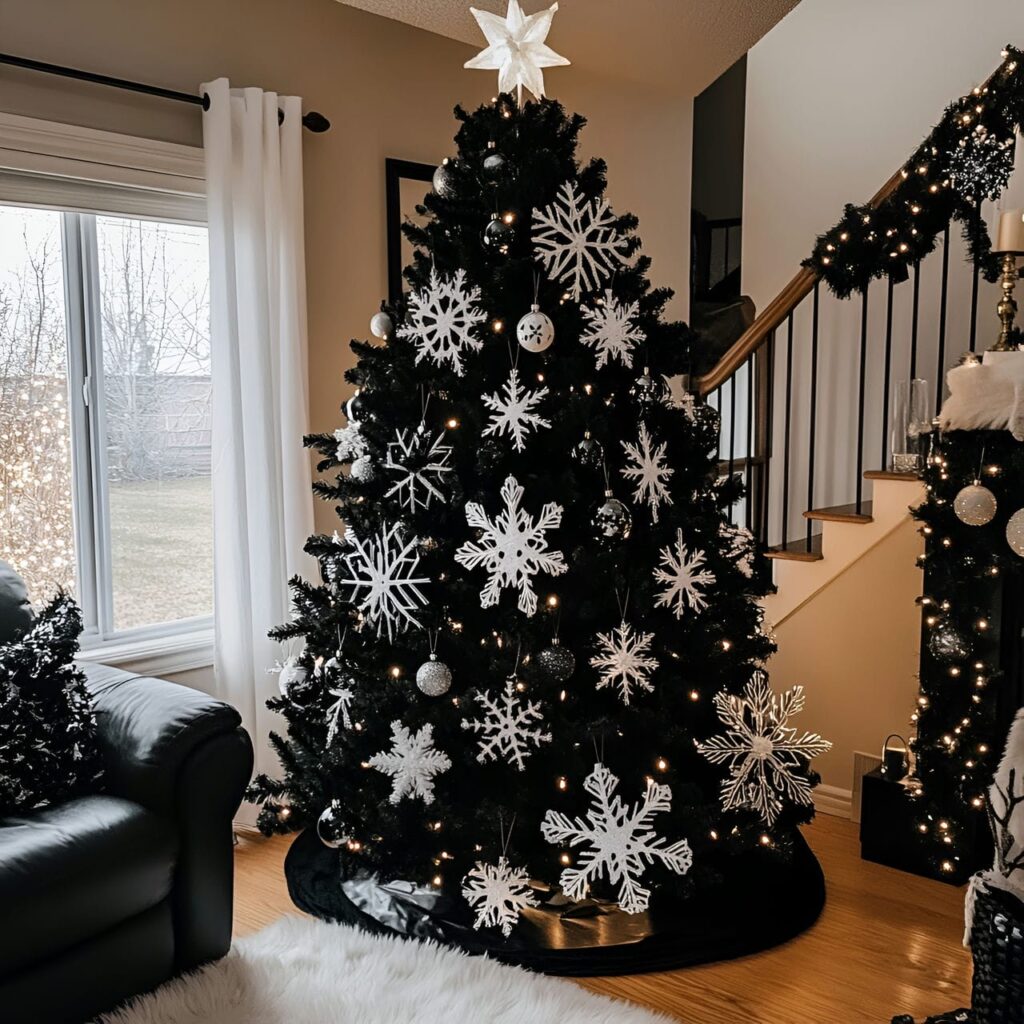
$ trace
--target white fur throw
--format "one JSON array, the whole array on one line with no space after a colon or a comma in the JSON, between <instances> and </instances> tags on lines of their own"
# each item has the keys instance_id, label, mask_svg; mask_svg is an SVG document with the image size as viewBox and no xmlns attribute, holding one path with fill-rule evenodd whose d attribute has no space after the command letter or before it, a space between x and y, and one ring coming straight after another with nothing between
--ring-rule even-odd
<instances>
[{"instance_id":1,"label":"white fur throw","mask_svg":"<svg viewBox=\"0 0 1024 1024\"><path fill-rule=\"evenodd\" d=\"M569 981L554 979L435 945L369 934L347 926L289 915L236 943L224 959L167 984L120 1011L101 1018L100 1024L671 1024L670 1018L589 992Z\"/></svg>"},{"instance_id":2,"label":"white fur throw","mask_svg":"<svg viewBox=\"0 0 1024 1024\"><path fill-rule=\"evenodd\" d=\"M950 368L946 378L950 396L943 405L939 417L941 430L1009 429L1017 441L1024 441L1024 358L1001 361L993 365L967 364Z\"/></svg>"}]
</instances>

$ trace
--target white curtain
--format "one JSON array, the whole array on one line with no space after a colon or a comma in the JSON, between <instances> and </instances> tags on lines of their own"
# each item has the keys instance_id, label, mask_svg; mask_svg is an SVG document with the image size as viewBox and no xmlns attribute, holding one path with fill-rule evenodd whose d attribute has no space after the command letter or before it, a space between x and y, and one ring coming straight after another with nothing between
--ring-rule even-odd
<instances>
[{"instance_id":1,"label":"white curtain","mask_svg":"<svg viewBox=\"0 0 1024 1024\"><path fill-rule=\"evenodd\" d=\"M300 440L308 428L308 386L303 221L301 100L252 88L231 89L225 78L201 86L211 99L203 120L209 224L211 296L216 673L218 694L238 708L255 745L257 770L274 772L277 766L266 738L273 719L263 702L277 691L276 677L267 671L282 653L266 636L268 629L289 619L287 580L292 574L315 574L315 566L301 548L312 527L310 462Z\"/></svg>"}]
</instances>

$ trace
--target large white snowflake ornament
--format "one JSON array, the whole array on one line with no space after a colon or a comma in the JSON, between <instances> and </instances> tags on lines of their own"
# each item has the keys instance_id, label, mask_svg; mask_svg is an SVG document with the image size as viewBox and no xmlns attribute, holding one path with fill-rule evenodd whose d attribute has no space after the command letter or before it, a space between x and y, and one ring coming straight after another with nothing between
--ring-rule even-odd
<instances>
[{"instance_id":1,"label":"large white snowflake ornament","mask_svg":"<svg viewBox=\"0 0 1024 1024\"><path fill-rule=\"evenodd\" d=\"M536 906L538 902L529 885L529 877L524 869L512 867L503 855L496 865L480 862L463 878L462 894L476 913L473 929L484 927L499 927L507 939L524 908Z\"/></svg>"},{"instance_id":2,"label":"large white snowflake ornament","mask_svg":"<svg viewBox=\"0 0 1024 1024\"><path fill-rule=\"evenodd\" d=\"M541 826L543 836L550 843L585 848L578 854L577 866L567 867L559 879L564 893L571 900L585 899L591 883L603 877L618 888L618 903L623 912L633 914L646 911L651 892L640 884L646 868L657 860L679 875L685 874L693 864L691 848L685 839L670 844L655 834L652 824L654 814L671 810L671 789L649 778L644 796L635 806L627 806L616 793L619 781L603 764L598 763L584 782L584 788L594 799L586 820L578 818L574 821L559 812L547 810Z\"/></svg>"},{"instance_id":3,"label":"large white snowflake ornament","mask_svg":"<svg viewBox=\"0 0 1024 1024\"><path fill-rule=\"evenodd\" d=\"M523 387L517 368L512 368L509 378L501 392L483 396L483 403L492 413L487 427L482 432L483 436L508 435L516 451L521 453L525 447L527 435L534 431L552 426L550 422L534 410L549 392L546 387L529 390Z\"/></svg>"},{"instance_id":4,"label":"large white snowflake ornament","mask_svg":"<svg viewBox=\"0 0 1024 1024\"><path fill-rule=\"evenodd\" d=\"M681 619L688 608L697 612L706 608L708 603L703 589L715 582L715 575L705 567L706 553L699 550L689 551L683 540L682 530L678 528L675 545L661 548L661 565L654 570L654 577L657 582L665 585L665 589L655 598L655 606L670 608L677 619Z\"/></svg>"},{"instance_id":5,"label":"large white snowflake ornament","mask_svg":"<svg viewBox=\"0 0 1024 1024\"><path fill-rule=\"evenodd\" d=\"M621 469L622 475L636 484L633 500L638 503L647 503L651 511L652 522L657 523L659 505L673 505L666 483L675 471L666 464L667 442L655 446L645 423L640 423L638 443L621 442L630 462Z\"/></svg>"},{"instance_id":6,"label":"large white snowflake ornament","mask_svg":"<svg viewBox=\"0 0 1024 1024\"><path fill-rule=\"evenodd\" d=\"M348 599L354 603L379 636L386 632L389 640L411 626L421 626L414 612L426 605L426 599L420 587L430 582L429 578L417 575L419 563L418 538L404 539L397 524L382 528L378 538L369 540L356 536L350 529L345 538L348 553L343 556L348 574L337 580L338 585L349 588Z\"/></svg>"},{"instance_id":7,"label":"large white snowflake ornament","mask_svg":"<svg viewBox=\"0 0 1024 1024\"><path fill-rule=\"evenodd\" d=\"M727 558L734 563L743 576L749 579L753 577L756 548L756 541L751 531L746 528L725 523L721 523L718 535L724 544Z\"/></svg>"},{"instance_id":8,"label":"large white snowflake ornament","mask_svg":"<svg viewBox=\"0 0 1024 1024\"><path fill-rule=\"evenodd\" d=\"M500 758L515 766L520 771L524 770L526 760L535 748L552 740L552 735L537 724L543 721L542 707L539 703L527 700L519 693L513 675L506 683L503 695L494 697L488 692L477 693L476 699L485 711L481 718L463 720L462 728L476 733L479 750L476 760L482 764Z\"/></svg>"},{"instance_id":9,"label":"large white snowflake ornament","mask_svg":"<svg viewBox=\"0 0 1024 1024\"><path fill-rule=\"evenodd\" d=\"M660 664L651 652L651 645L655 634L636 631L631 625L623 621L617 628L607 634L597 634L598 651L590 660L591 666L600 670L600 677L595 688L599 690L609 686L615 688L624 705L629 705L634 690L653 692L649 674Z\"/></svg>"},{"instance_id":10,"label":"large white snowflake ornament","mask_svg":"<svg viewBox=\"0 0 1024 1024\"><path fill-rule=\"evenodd\" d=\"M416 734L405 728L399 720L391 724L392 742L392 751L383 751L370 757L366 763L370 766L393 778L393 788L389 799L392 804L397 804L405 797L413 798L418 797L426 804L432 803L434 798L434 776L448 770L452 763L446 754L434 748L432 726L427 723Z\"/></svg>"},{"instance_id":11,"label":"large white snowflake ornament","mask_svg":"<svg viewBox=\"0 0 1024 1024\"><path fill-rule=\"evenodd\" d=\"M452 277L441 277L435 270L431 270L429 287L410 294L408 301L408 319L398 330L398 337L412 339L417 351L415 363L427 358L438 366L449 365L456 375L461 376L466 372L463 360L468 351L478 352L484 343L474 335L475 328L486 319L486 313L477 306L482 294L478 286L467 290L465 270L459 269Z\"/></svg>"},{"instance_id":12,"label":"large white snowflake ornament","mask_svg":"<svg viewBox=\"0 0 1024 1024\"><path fill-rule=\"evenodd\" d=\"M796 686L781 695L773 691L764 672L756 670L741 695L715 694L714 705L726 732L697 745L697 750L715 764L728 764L729 775L722 785L721 798L724 810L746 807L760 814L768 828L773 825L787 800L806 806L812 805L811 786L804 772L811 759L828 751L832 744L815 733L800 734L788 725L789 719L803 709L805 701L802 686Z\"/></svg>"},{"instance_id":13,"label":"large white snowflake ornament","mask_svg":"<svg viewBox=\"0 0 1024 1024\"><path fill-rule=\"evenodd\" d=\"M534 209L532 238L535 259L542 263L549 276L565 284L570 297L578 302L585 291L596 291L624 261L628 239L619 234L615 226L615 219L605 199L586 200L579 191L576 181L570 180L560 186L555 200L542 210Z\"/></svg>"},{"instance_id":14,"label":"large white snowflake ornament","mask_svg":"<svg viewBox=\"0 0 1024 1024\"><path fill-rule=\"evenodd\" d=\"M639 308L636 302L627 304L618 302L608 288L595 308L583 308L582 313L589 326L580 339L582 343L596 350L596 365L599 370L613 357L628 367L632 366L634 344L643 343L644 335L634 321Z\"/></svg>"},{"instance_id":15,"label":"large white snowflake ornament","mask_svg":"<svg viewBox=\"0 0 1024 1024\"><path fill-rule=\"evenodd\" d=\"M482 531L481 539L464 543L455 554L455 560L469 570L481 566L489 573L489 578L481 594L481 607L487 608L496 605L504 588L514 588L519 590L518 609L530 617L537 609L537 599L531 578L540 571L555 576L565 573L568 567L562 552L549 550L545 533L560 526L563 508L555 503L546 503L536 520L520 506L525 490L511 474L506 478L500 492L505 508L492 521L479 503L469 502L466 506L467 524Z\"/></svg>"},{"instance_id":16,"label":"large white snowflake ornament","mask_svg":"<svg viewBox=\"0 0 1024 1024\"><path fill-rule=\"evenodd\" d=\"M432 440L422 423L416 431L396 429L395 440L388 445L385 469L398 474L398 481L386 492L385 497L397 495L403 506L414 512L421 508L428 508L433 498L444 501L444 495L440 488L445 475L453 471L448 463L453 447L443 443L445 433L439 432Z\"/></svg>"}]
</instances>

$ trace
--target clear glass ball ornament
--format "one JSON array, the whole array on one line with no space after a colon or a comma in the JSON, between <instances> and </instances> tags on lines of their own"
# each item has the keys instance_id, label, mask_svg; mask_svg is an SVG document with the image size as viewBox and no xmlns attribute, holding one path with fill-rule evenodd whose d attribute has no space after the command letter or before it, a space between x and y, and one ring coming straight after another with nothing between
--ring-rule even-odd
<instances>
[{"instance_id":1,"label":"clear glass ball ornament","mask_svg":"<svg viewBox=\"0 0 1024 1024\"><path fill-rule=\"evenodd\" d=\"M588 430L583 439L574 446L572 453L577 462L582 466L589 469L595 469L600 468L603 462L603 448L600 442L593 438Z\"/></svg>"},{"instance_id":2,"label":"clear glass ball ornament","mask_svg":"<svg viewBox=\"0 0 1024 1024\"><path fill-rule=\"evenodd\" d=\"M656 405L664 401L667 393L667 388L660 376L652 376L648 367L644 367L643 373L631 386L629 392L632 399L643 412L648 411Z\"/></svg>"},{"instance_id":3,"label":"clear glass ball ornament","mask_svg":"<svg viewBox=\"0 0 1024 1024\"><path fill-rule=\"evenodd\" d=\"M317 834L323 844L329 848L336 849L347 843L351 837L344 819L342 806L339 800L334 799L321 814L317 822L316 828Z\"/></svg>"},{"instance_id":4,"label":"clear glass ball ornament","mask_svg":"<svg viewBox=\"0 0 1024 1024\"><path fill-rule=\"evenodd\" d=\"M516 236L514 225L514 217L510 212L501 215L495 214L484 228L482 239L485 246L491 251L504 256L508 254Z\"/></svg>"},{"instance_id":5,"label":"clear glass ball ornament","mask_svg":"<svg viewBox=\"0 0 1024 1024\"><path fill-rule=\"evenodd\" d=\"M452 674L447 665L437 659L437 655L431 654L430 659L419 667L416 674L416 684L419 690L428 696L435 697L444 695L450 689L452 681Z\"/></svg>"},{"instance_id":6,"label":"clear glass ball ornament","mask_svg":"<svg viewBox=\"0 0 1024 1024\"><path fill-rule=\"evenodd\" d=\"M554 325L549 316L541 311L538 304L531 304L531 310L518 321L516 331L518 341L521 347L530 352L539 353L550 347L554 340L555 332Z\"/></svg>"},{"instance_id":7,"label":"clear glass ball ornament","mask_svg":"<svg viewBox=\"0 0 1024 1024\"><path fill-rule=\"evenodd\" d=\"M1006 535L1007 541L1011 549L1020 557L1024 558L1024 509L1020 509L1011 516L1007 524L1006 531Z\"/></svg>"},{"instance_id":8,"label":"clear glass ball ornament","mask_svg":"<svg viewBox=\"0 0 1024 1024\"><path fill-rule=\"evenodd\" d=\"M614 497L611 491L606 491L604 501L595 512L592 521L592 526L599 539L608 542L624 541L629 537L632 525L632 516L629 510L621 501Z\"/></svg>"},{"instance_id":9,"label":"clear glass ball ornament","mask_svg":"<svg viewBox=\"0 0 1024 1024\"><path fill-rule=\"evenodd\" d=\"M278 679L279 690L282 696L288 697L293 687L300 686L305 683L308 675L306 668L294 658L288 658L281 670Z\"/></svg>"},{"instance_id":10,"label":"clear glass ball ornament","mask_svg":"<svg viewBox=\"0 0 1024 1024\"><path fill-rule=\"evenodd\" d=\"M442 162L435 170L432 177L432 187L435 194L443 198L450 198L454 193L454 177L452 173L451 162L447 157Z\"/></svg>"},{"instance_id":11,"label":"clear glass ball ornament","mask_svg":"<svg viewBox=\"0 0 1024 1024\"><path fill-rule=\"evenodd\" d=\"M982 526L991 522L997 511L997 501L992 492L975 479L972 484L960 489L954 500L954 511L958 518L967 525L976 526Z\"/></svg>"}]
</instances>

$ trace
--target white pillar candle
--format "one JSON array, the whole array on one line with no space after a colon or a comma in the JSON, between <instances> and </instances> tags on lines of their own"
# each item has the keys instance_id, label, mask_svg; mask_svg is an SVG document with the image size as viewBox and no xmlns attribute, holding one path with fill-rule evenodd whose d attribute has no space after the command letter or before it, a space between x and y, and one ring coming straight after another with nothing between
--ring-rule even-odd
<instances>
[{"instance_id":1,"label":"white pillar candle","mask_svg":"<svg viewBox=\"0 0 1024 1024\"><path fill-rule=\"evenodd\" d=\"M997 242L993 249L997 252L1007 252L1024 253L1024 209L1005 210L1000 217Z\"/></svg>"}]
</instances>

